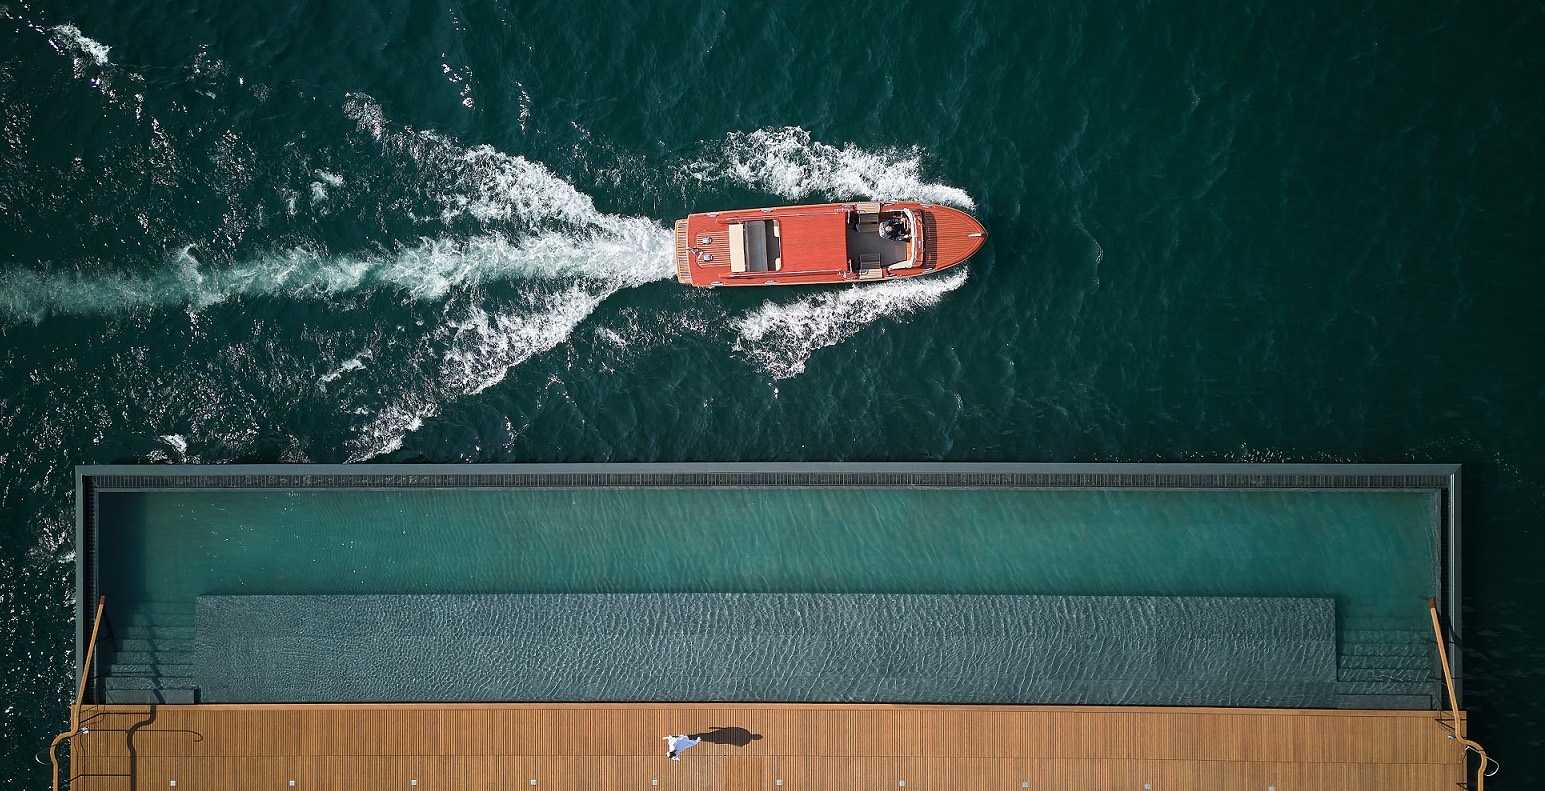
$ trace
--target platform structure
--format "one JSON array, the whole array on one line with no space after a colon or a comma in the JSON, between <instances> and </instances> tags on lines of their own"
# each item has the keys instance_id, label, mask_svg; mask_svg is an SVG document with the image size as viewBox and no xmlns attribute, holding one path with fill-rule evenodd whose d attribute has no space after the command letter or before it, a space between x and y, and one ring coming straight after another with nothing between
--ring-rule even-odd
<instances>
[{"instance_id":1,"label":"platform structure","mask_svg":"<svg viewBox=\"0 0 1545 791\"><path fill-rule=\"evenodd\" d=\"M149 703L106 702L102 662L94 652L104 599L98 575L97 497L106 492L175 489L243 489L561 487L811 488L1282 489L1420 490L1434 493L1438 565L1432 617L1446 679L1459 663L1451 650L1459 632L1459 469L1444 465L764 465L589 465L188 467L180 468L102 467L79 469L77 500L80 683L71 719L66 783L84 791L220 789L715 789L875 789L1058 789L1154 791L1169 789L1450 789L1467 786L1464 720L1456 684L1447 681L1450 714L1437 705L1327 708L1211 708L1086 705L1045 706L815 702L793 703L594 702L214 703L170 700L157 692ZM704 733L711 737L674 762L664 756L665 735ZM164 660L153 646L142 649L153 662Z\"/></svg>"},{"instance_id":2,"label":"platform structure","mask_svg":"<svg viewBox=\"0 0 1545 791\"><path fill-rule=\"evenodd\" d=\"M1102 707L997 707L853 705L555 704L210 705L86 706L71 748L74 790L89 791L236 789L398 789L500 791L511 789L678 790L976 791L1028 789L1138 790L1269 789L1448 791L1464 780L1464 754L1434 712ZM663 735L716 731L720 734L672 762L664 756Z\"/></svg>"}]
</instances>

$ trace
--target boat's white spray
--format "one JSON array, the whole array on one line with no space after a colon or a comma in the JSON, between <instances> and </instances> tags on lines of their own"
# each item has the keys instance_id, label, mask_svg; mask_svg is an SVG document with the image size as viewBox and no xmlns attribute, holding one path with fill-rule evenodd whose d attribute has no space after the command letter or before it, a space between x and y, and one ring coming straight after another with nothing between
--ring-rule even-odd
<instances>
[{"instance_id":1,"label":"boat's white spray","mask_svg":"<svg viewBox=\"0 0 1545 791\"><path fill-rule=\"evenodd\" d=\"M790 378L803 373L810 358L817 351L840 343L879 319L903 317L931 307L967 281L965 269L957 269L940 275L825 291L791 300L771 299L733 322L737 335L733 349L763 368L776 379Z\"/></svg>"}]
</instances>

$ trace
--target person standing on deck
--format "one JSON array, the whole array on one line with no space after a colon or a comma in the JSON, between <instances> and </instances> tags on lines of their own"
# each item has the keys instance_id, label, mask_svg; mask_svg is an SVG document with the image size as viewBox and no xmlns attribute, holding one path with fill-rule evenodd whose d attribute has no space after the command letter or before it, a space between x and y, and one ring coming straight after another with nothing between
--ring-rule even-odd
<instances>
[{"instance_id":1,"label":"person standing on deck","mask_svg":"<svg viewBox=\"0 0 1545 791\"><path fill-rule=\"evenodd\" d=\"M669 736L663 737L667 744L667 757L673 760L680 761L680 753L684 751L700 744L702 740L688 735L682 735L678 736Z\"/></svg>"}]
</instances>

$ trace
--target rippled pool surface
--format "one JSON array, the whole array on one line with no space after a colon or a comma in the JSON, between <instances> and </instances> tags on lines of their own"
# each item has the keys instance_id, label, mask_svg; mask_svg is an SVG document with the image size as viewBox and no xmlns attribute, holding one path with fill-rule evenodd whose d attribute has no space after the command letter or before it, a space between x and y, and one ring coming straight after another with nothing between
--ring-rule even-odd
<instances>
[{"instance_id":1,"label":"rippled pool surface","mask_svg":"<svg viewBox=\"0 0 1545 791\"><path fill-rule=\"evenodd\" d=\"M1332 601L1310 598L1022 596L883 594L454 594L444 595L211 596L198 598L195 678L203 702L460 701L757 701L1337 707L1343 688L1338 682Z\"/></svg>"},{"instance_id":2,"label":"rippled pool surface","mask_svg":"<svg viewBox=\"0 0 1545 791\"><path fill-rule=\"evenodd\" d=\"M106 492L100 497L101 584L116 613L146 601L187 603L204 594L726 592L1318 596L1333 598L1344 616L1424 617L1423 602L1437 591L1438 496L1426 492L1280 491L763 489L434 490Z\"/></svg>"},{"instance_id":3,"label":"rippled pool surface","mask_svg":"<svg viewBox=\"0 0 1545 791\"><path fill-rule=\"evenodd\" d=\"M1439 494L1412 491L843 488L727 488L176 490L100 493L98 522L100 583L115 630L104 661L103 695L114 702L192 702L207 698L320 700L553 699L617 698L616 688L604 684L487 686L506 673L552 673L490 655L487 642L466 637L495 627L461 619L412 638L470 663L460 682L426 686L433 673L407 672L390 658L402 640L363 639L360 624L327 615L349 610L327 595L484 594L973 594L1060 596L1315 598L1330 605L1323 628L1334 637L1332 674L1312 682L1276 671L1256 674L1247 686L1200 683L1180 691L1168 673L1125 674L1096 683L1068 676L972 678L954 688L922 675L878 685L866 676L764 686L743 680L702 688L675 685L670 674L640 670L637 693L653 699L695 699L710 692L738 699L1051 703L1058 702L1431 708L1439 703L1424 601L1439 589ZM195 611L201 596L319 595L318 604L268 618L305 627L279 647L239 649L254 663L243 680L211 682L226 673L205 660L226 650L199 651L220 640ZM368 678L404 681L353 693L314 674L298 676L264 660L296 651L318 656L354 656L371 668ZM1204 664L1270 668L1272 656L1296 652L1223 632L1206 637L1224 660ZM576 678L616 680L627 668L585 669L588 655L618 650L608 639L576 633L558 642ZM757 660L771 678L790 678L805 652L831 657L815 627L781 639L808 643L803 651L772 654ZM1110 665L1103 638L1059 662L1068 668ZM778 611L770 596L713 621L711 631L740 630L737 614ZM998 665L1030 666L1046 658L1047 643L1008 652ZM924 626L878 622L867 630L925 635ZM1149 628L1161 633L1196 625L1157 617ZM664 628L682 636L700 628L684 621Z\"/></svg>"}]
</instances>

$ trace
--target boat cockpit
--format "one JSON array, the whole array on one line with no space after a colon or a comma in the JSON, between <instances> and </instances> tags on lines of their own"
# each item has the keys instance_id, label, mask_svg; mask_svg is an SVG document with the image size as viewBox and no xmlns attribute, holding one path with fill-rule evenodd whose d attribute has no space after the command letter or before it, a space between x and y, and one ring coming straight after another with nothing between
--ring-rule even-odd
<instances>
[{"instance_id":1,"label":"boat cockpit","mask_svg":"<svg viewBox=\"0 0 1545 791\"><path fill-rule=\"evenodd\" d=\"M854 205L847 218L846 243L849 268L861 280L883 279L889 272L922 265L922 227L916 214L911 209L882 210L881 202L862 202Z\"/></svg>"}]
</instances>

